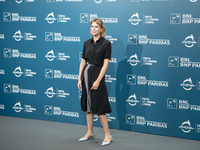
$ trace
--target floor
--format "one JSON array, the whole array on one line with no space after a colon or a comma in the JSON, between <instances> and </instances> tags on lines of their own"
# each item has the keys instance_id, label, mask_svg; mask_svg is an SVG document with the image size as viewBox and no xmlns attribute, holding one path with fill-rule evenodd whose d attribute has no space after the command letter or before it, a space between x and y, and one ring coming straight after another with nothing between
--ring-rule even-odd
<instances>
[{"instance_id":1,"label":"floor","mask_svg":"<svg viewBox=\"0 0 200 150\"><path fill-rule=\"evenodd\" d=\"M99 127L94 127L94 139L89 140L84 142L78 142L78 139L84 135L87 131L87 127L82 125L78 125L63 123L46 121L27 119L11 117L0 116L0 150L83 150L102 150L106 149L113 150L198 150L200 147L200 141L190 140L178 138L148 134L126 131L110 129L110 131L113 137L113 141L110 145L106 146L101 146L102 141L104 137L103 129Z\"/></svg>"}]
</instances>

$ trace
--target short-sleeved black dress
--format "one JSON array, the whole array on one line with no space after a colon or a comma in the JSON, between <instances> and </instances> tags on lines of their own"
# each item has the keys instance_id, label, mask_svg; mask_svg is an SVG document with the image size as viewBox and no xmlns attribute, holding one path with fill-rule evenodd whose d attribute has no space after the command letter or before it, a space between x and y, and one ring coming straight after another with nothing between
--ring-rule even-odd
<instances>
[{"instance_id":1,"label":"short-sleeved black dress","mask_svg":"<svg viewBox=\"0 0 200 150\"><path fill-rule=\"evenodd\" d=\"M111 108L109 103L107 90L105 82L105 75L102 79L97 90L90 90L93 84L96 80L98 77L100 72L103 65L104 59L111 59L111 42L106 39L100 36L99 41L98 39L94 45L94 43L93 39L90 39L84 42L84 45L82 54L82 58L85 59L86 63L82 72L81 81L82 79L82 90L81 103L81 107L83 111L91 112L94 114L102 114L109 113L111 112Z\"/></svg>"}]
</instances>

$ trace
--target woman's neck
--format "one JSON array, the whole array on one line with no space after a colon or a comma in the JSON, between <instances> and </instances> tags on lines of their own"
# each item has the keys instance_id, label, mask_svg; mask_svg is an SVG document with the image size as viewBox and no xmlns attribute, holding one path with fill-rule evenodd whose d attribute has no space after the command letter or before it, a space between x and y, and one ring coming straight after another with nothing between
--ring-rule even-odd
<instances>
[{"instance_id":1,"label":"woman's neck","mask_svg":"<svg viewBox=\"0 0 200 150\"><path fill-rule=\"evenodd\" d=\"M98 36L93 36L93 40L95 44L96 42L100 37L100 35L96 35Z\"/></svg>"}]
</instances>

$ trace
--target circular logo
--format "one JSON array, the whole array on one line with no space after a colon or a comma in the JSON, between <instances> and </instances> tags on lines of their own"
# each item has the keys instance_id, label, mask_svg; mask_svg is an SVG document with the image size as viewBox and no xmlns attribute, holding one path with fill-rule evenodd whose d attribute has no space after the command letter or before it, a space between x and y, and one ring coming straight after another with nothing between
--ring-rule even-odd
<instances>
[{"instance_id":1,"label":"circular logo","mask_svg":"<svg viewBox=\"0 0 200 150\"><path fill-rule=\"evenodd\" d=\"M14 73L16 77L20 77L23 73L21 70L21 67L20 66L16 68L13 72L13 75Z\"/></svg>"},{"instance_id":2,"label":"circular logo","mask_svg":"<svg viewBox=\"0 0 200 150\"><path fill-rule=\"evenodd\" d=\"M14 111L18 113L22 111L20 110L24 109L21 107L21 103L19 102L17 103L13 106L13 109L16 110Z\"/></svg>"},{"instance_id":3,"label":"circular logo","mask_svg":"<svg viewBox=\"0 0 200 150\"><path fill-rule=\"evenodd\" d=\"M46 19L49 24L55 23L53 22L57 19L55 18L54 17L54 13L52 11L50 14L49 13L45 19L45 21Z\"/></svg>"},{"instance_id":4,"label":"circular logo","mask_svg":"<svg viewBox=\"0 0 200 150\"><path fill-rule=\"evenodd\" d=\"M192 35L187 37L186 37L184 41L182 42L186 47L190 48L194 46L194 44L198 43L194 41L194 36Z\"/></svg>"},{"instance_id":5,"label":"circular logo","mask_svg":"<svg viewBox=\"0 0 200 150\"><path fill-rule=\"evenodd\" d=\"M20 41L23 37L21 34L21 31L19 29L13 36L13 37L16 41Z\"/></svg>"},{"instance_id":6,"label":"circular logo","mask_svg":"<svg viewBox=\"0 0 200 150\"><path fill-rule=\"evenodd\" d=\"M55 60L53 59L57 57L54 55L54 51L52 50L48 52L47 55L44 56L48 59L47 60L51 61Z\"/></svg>"},{"instance_id":7,"label":"circular logo","mask_svg":"<svg viewBox=\"0 0 200 150\"><path fill-rule=\"evenodd\" d=\"M135 66L140 62L138 59L137 55L135 55L137 54L133 55L126 61L130 63L130 65Z\"/></svg>"},{"instance_id":8,"label":"circular logo","mask_svg":"<svg viewBox=\"0 0 200 150\"><path fill-rule=\"evenodd\" d=\"M93 121L97 121L98 120L98 116L96 115L94 115Z\"/></svg>"},{"instance_id":9,"label":"circular logo","mask_svg":"<svg viewBox=\"0 0 200 150\"><path fill-rule=\"evenodd\" d=\"M197 2L197 0L189 0L192 2Z\"/></svg>"},{"instance_id":10,"label":"circular logo","mask_svg":"<svg viewBox=\"0 0 200 150\"><path fill-rule=\"evenodd\" d=\"M15 0L17 4L18 3L21 3L23 1L21 0Z\"/></svg>"},{"instance_id":11,"label":"circular logo","mask_svg":"<svg viewBox=\"0 0 200 150\"><path fill-rule=\"evenodd\" d=\"M189 120L184 122L183 122L181 126L178 127L181 128L183 132L188 133L193 129L195 129L191 127L191 124Z\"/></svg>"},{"instance_id":12,"label":"circular logo","mask_svg":"<svg viewBox=\"0 0 200 150\"><path fill-rule=\"evenodd\" d=\"M139 19L139 14L137 12L135 15L134 13L128 21L130 21L132 25L138 25L140 21L141 21L143 20Z\"/></svg>"},{"instance_id":13,"label":"circular logo","mask_svg":"<svg viewBox=\"0 0 200 150\"><path fill-rule=\"evenodd\" d=\"M96 4L97 3L101 3L103 1L101 0L94 0Z\"/></svg>"},{"instance_id":14,"label":"circular logo","mask_svg":"<svg viewBox=\"0 0 200 150\"><path fill-rule=\"evenodd\" d=\"M182 84L181 83L181 87L182 85L185 90L190 90L194 87L196 86L192 84L192 82L191 78L187 78L189 79L184 80Z\"/></svg>"},{"instance_id":15,"label":"circular logo","mask_svg":"<svg viewBox=\"0 0 200 150\"><path fill-rule=\"evenodd\" d=\"M126 100L129 104L129 105L134 106L141 101L138 101L135 94L134 94L132 95Z\"/></svg>"},{"instance_id":16,"label":"circular logo","mask_svg":"<svg viewBox=\"0 0 200 150\"><path fill-rule=\"evenodd\" d=\"M49 87L45 93L47 96L47 97L52 98L56 93L55 94L52 86L50 89Z\"/></svg>"}]
</instances>

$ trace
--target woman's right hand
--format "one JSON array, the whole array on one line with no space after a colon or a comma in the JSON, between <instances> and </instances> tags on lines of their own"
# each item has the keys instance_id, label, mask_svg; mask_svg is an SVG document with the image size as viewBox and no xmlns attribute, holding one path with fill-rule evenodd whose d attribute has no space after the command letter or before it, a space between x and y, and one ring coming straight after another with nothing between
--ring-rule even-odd
<instances>
[{"instance_id":1,"label":"woman's right hand","mask_svg":"<svg viewBox=\"0 0 200 150\"><path fill-rule=\"evenodd\" d=\"M82 85L81 80L78 80L78 84L77 85L80 90L82 90Z\"/></svg>"}]
</instances>

